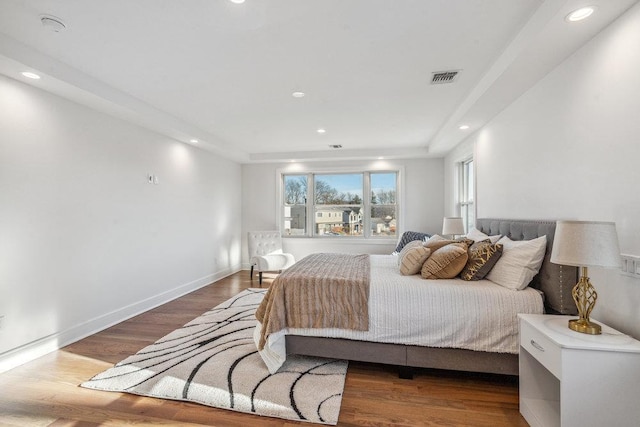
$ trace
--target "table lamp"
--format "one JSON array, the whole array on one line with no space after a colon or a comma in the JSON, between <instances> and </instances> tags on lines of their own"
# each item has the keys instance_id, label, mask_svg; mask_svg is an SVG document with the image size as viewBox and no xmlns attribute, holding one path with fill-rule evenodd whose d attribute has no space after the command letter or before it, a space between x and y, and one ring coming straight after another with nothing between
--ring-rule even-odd
<instances>
[{"instance_id":1,"label":"table lamp","mask_svg":"<svg viewBox=\"0 0 640 427\"><path fill-rule=\"evenodd\" d=\"M557 221L550 262L558 264L580 267L580 279L572 291L572 295L578 309L579 319L569 320L569 328L575 331L588 334L596 335L601 333L601 326L588 319L595 305L597 298L597 293L590 281L588 275L588 267L595 267L612 268L621 266L621 260L615 223L611 222L569 221Z\"/></svg>"},{"instance_id":2,"label":"table lamp","mask_svg":"<svg viewBox=\"0 0 640 427\"><path fill-rule=\"evenodd\" d=\"M461 217L444 217L443 222L442 235L451 235L454 239L456 235L461 235L465 234L463 221Z\"/></svg>"}]
</instances>

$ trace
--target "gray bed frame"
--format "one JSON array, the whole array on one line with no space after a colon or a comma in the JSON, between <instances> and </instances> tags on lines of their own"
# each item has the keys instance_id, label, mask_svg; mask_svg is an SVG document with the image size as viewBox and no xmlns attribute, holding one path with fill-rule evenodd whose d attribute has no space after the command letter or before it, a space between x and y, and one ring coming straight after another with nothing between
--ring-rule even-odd
<instances>
[{"instance_id":1,"label":"gray bed frame","mask_svg":"<svg viewBox=\"0 0 640 427\"><path fill-rule=\"evenodd\" d=\"M345 339L286 335L287 354L297 354L396 365L402 367L416 367L514 375L518 375L518 354L482 352L463 349L441 348L351 340ZM477 219L476 228L486 234L507 236L513 240L528 240L547 235L547 249L540 272L533 280L530 286L540 290L545 295L545 312L560 314L576 314L576 308L571 295L571 290L577 281L578 269L574 267L558 265L550 263L551 249L555 232L555 221L543 221L492 219ZM411 378L410 370L401 370L401 376Z\"/></svg>"}]
</instances>

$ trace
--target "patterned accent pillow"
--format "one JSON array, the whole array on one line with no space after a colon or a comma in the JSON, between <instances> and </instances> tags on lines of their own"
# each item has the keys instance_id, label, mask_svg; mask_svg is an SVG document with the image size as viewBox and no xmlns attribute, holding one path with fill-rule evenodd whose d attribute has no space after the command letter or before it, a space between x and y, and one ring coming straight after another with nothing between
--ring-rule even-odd
<instances>
[{"instance_id":1,"label":"patterned accent pillow","mask_svg":"<svg viewBox=\"0 0 640 427\"><path fill-rule=\"evenodd\" d=\"M408 242L403 248L398 255L398 266L400 266L406 253L410 250L417 247L424 247L424 242L420 240L413 240L415 241Z\"/></svg>"},{"instance_id":2,"label":"patterned accent pillow","mask_svg":"<svg viewBox=\"0 0 640 427\"><path fill-rule=\"evenodd\" d=\"M414 275L420 272L423 265L428 258L431 253L431 250L420 245L421 246L414 247L408 250L405 255L402 259L400 266L400 273L403 275Z\"/></svg>"},{"instance_id":3,"label":"patterned accent pillow","mask_svg":"<svg viewBox=\"0 0 640 427\"><path fill-rule=\"evenodd\" d=\"M409 242L416 240L424 240L430 237L430 235L426 233L410 231L405 231L402 235L398 244L394 252L395 255L400 252L405 245Z\"/></svg>"},{"instance_id":4,"label":"patterned accent pillow","mask_svg":"<svg viewBox=\"0 0 640 427\"><path fill-rule=\"evenodd\" d=\"M472 281L481 280L486 276L496 263L502 254L503 248L503 244L491 244L490 240L487 240L474 243L468 250L468 260L460 275L463 280Z\"/></svg>"},{"instance_id":5,"label":"patterned accent pillow","mask_svg":"<svg viewBox=\"0 0 640 427\"><path fill-rule=\"evenodd\" d=\"M435 251L426 261L423 265L421 271L422 278L427 279L448 279L456 277L466 265L468 257L467 250L468 247L464 242L458 243L451 243Z\"/></svg>"}]
</instances>

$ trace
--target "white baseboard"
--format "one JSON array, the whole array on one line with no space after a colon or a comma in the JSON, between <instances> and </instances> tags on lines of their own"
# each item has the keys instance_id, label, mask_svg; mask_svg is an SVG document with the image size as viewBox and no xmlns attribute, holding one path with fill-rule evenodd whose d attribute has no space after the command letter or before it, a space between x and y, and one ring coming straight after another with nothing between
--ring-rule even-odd
<instances>
[{"instance_id":1,"label":"white baseboard","mask_svg":"<svg viewBox=\"0 0 640 427\"><path fill-rule=\"evenodd\" d=\"M159 294L88 320L66 329L44 337L32 342L0 354L0 374L28 362L101 331L130 318L138 315L189 293L237 272L243 268L239 265L231 269L227 269L208 275Z\"/></svg>"}]
</instances>

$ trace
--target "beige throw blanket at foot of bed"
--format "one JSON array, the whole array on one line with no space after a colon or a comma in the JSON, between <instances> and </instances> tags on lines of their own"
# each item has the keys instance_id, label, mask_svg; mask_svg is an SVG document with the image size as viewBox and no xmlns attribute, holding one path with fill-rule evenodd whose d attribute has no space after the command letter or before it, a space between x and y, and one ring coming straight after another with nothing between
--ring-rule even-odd
<instances>
[{"instance_id":1,"label":"beige throw blanket at foot of bed","mask_svg":"<svg viewBox=\"0 0 640 427\"><path fill-rule=\"evenodd\" d=\"M354 255L321 253L307 256L278 276L271 285L256 313L256 317L260 323L260 336L257 349L262 350L269 335L287 328L335 328L365 331L369 329L368 301L369 297L370 269L369 255Z\"/></svg>"}]
</instances>

